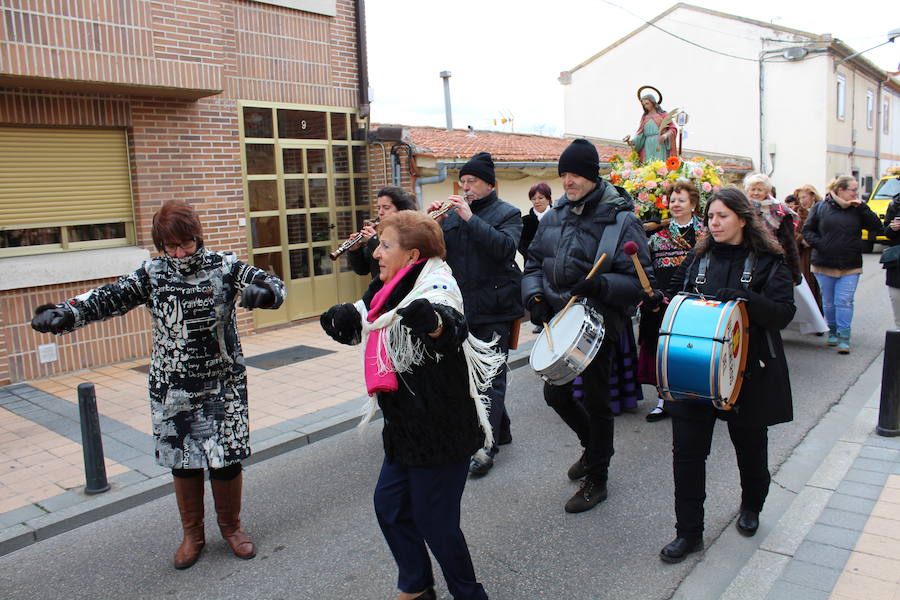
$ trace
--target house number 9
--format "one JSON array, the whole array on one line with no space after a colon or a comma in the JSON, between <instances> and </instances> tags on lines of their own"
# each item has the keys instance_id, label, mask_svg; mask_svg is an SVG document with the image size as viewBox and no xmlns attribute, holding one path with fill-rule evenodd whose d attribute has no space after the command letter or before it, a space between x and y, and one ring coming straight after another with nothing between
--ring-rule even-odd
<instances>
[{"instance_id":1,"label":"house number 9","mask_svg":"<svg viewBox=\"0 0 900 600\"><path fill-rule=\"evenodd\" d=\"M307 128L307 121L305 120L301 120L300 125L301 130L306 130Z\"/></svg>"}]
</instances>

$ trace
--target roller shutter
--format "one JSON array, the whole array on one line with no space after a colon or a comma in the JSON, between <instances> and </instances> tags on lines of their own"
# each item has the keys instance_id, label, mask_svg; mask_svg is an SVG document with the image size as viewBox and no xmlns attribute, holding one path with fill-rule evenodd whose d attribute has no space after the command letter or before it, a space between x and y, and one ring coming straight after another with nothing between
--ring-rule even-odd
<instances>
[{"instance_id":1,"label":"roller shutter","mask_svg":"<svg viewBox=\"0 0 900 600\"><path fill-rule=\"evenodd\" d=\"M122 130L57 129L0 127L0 229L14 229L36 226L60 226L133 221L133 212L126 132Z\"/></svg>"}]
</instances>

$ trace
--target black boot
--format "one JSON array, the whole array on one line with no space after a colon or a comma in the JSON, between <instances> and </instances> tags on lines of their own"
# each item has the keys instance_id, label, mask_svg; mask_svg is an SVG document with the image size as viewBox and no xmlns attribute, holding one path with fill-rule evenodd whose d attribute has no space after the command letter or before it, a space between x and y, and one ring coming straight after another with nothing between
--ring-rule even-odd
<instances>
[{"instance_id":1,"label":"black boot","mask_svg":"<svg viewBox=\"0 0 900 600\"><path fill-rule=\"evenodd\" d=\"M575 481L584 478L587 474L587 467L585 463L584 451L579 458L568 470L567 475L569 479Z\"/></svg>"},{"instance_id":2,"label":"black boot","mask_svg":"<svg viewBox=\"0 0 900 600\"><path fill-rule=\"evenodd\" d=\"M676 537L673 541L666 545L660 552L660 559L665 562L670 563L678 563L684 560L688 554L703 550L704 546L702 538L692 540L682 537Z\"/></svg>"},{"instance_id":3,"label":"black boot","mask_svg":"<svg viewBox=\"0 0 900 600\"><path fill-rule=\"evenodd\" d=\"M759 512L747 509L741 509L738 519L736 523L736 527L740 534L749 537L754 536L757 531L759 524Z\"/></svg>"},{"instance_id":4,"label":"black boot","mask_svg":"<svg viewBox=\"0 0 900 600\"><path fill-rule=\"evenodd\" d=\"M591 509L607 498L608 492L606 482L597 480L591 475L587 475L581 484L579 491L575 493L565 505L565 511L569 513L580 513Z\"/></svg>"}]
</instances>

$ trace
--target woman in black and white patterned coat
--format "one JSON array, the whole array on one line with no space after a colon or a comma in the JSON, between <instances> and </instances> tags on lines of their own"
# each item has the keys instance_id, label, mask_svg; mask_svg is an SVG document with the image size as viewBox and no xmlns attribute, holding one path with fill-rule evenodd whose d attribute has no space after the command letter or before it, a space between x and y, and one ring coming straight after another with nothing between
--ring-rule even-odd
<instances>
[{"instance_id":1,"label":"woman in black and white patterned coat","mask_svg":"<svg viewBox=\"0 0 900 600\"><path fill-rule=\"evenodd\" d=\"M243 308L279 308L285 297L283 282L277 277L237 259L233 253L208 251L203 245L202 228L195 212L186 202L167 201L153 219L152 238L161 255L142 264L135 272L61 303L39 306L31 326L39 332L59 334L71 332L90 323L121 315L144 303L151 314L153 342L149 376L149 391L156 460L162 466L171 467L185 537L174 558L175 568L183 569L194 565L204 545L203 468L208 468L221 533L236 555L247 560L255 555L255 547L240 525L242 478L241 461L250 455L246 371L237 330L235 300L240 293Z\"/></svg>"}]
</instances>

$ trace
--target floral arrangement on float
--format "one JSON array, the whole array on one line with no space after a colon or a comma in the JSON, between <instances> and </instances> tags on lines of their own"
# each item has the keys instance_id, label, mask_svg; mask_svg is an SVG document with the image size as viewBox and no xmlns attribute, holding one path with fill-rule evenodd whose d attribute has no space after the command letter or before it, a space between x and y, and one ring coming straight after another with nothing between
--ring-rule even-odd
<instances>
[{"instance_id":1,"label":"floral arrangement on float","mask_svg":"<svg viewBox=\"0 0 900 600\"><path fill-rule=\"evenodd\" d=\"M687 179L696 186L700 196L700 204L698 208L702 212L711 194L721 186L724 169L713 161L700 157L685 159L672 155L666 161L656 160L641 165L637 152L632 151L627 160L616 154L609 160L612 170L608 178L614 184L622 187L631 194L635 202L635 213L643 221L658 219L663 220L668 218L668 192L677 179Z\"/></svg>"}]
</instances>

